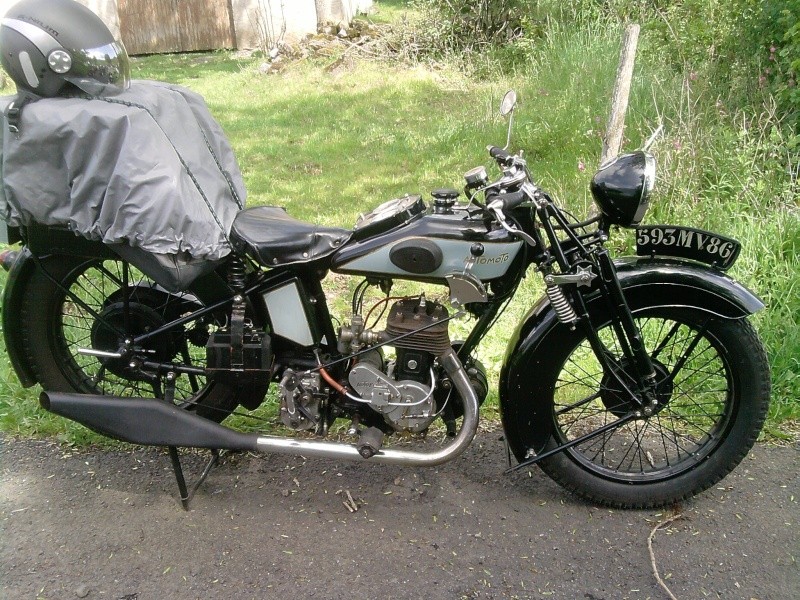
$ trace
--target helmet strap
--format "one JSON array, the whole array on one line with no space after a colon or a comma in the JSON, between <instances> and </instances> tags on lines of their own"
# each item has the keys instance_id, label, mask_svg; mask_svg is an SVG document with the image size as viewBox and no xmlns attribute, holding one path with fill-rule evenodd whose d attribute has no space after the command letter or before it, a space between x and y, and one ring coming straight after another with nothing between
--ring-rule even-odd
<instances>
[{"instance_id":1,"label":"helmet strap","mask_svg":"<svg viewBox=\"0 0 800 600\"><path fill-rule=\"evenodd\" d=\"M41 97L26 91L20 91L12 102L7 107L4 115L10 132L18 136L21 119L21 113L24 106L39 99Z\"/></svg>"}]
</instances>

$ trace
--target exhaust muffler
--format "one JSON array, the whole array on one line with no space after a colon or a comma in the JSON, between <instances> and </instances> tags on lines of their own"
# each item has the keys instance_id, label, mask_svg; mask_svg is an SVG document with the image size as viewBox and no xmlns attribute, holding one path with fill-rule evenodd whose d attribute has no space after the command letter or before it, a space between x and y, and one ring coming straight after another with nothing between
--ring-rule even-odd
<instances>
[{"instance_id":1,"label":"exhaust muffler","mask_svg":"<svg viewBox=\"0 0 800 600\"><path fill-rule=\"evenodd\" d=\"M77 422L100 434L123 441L141 445L187 447L235 450L256 450L258 435L242 433L215 423L163 400L66 393L43 391L40 396L40 404L44 409Z\"/></svg>"}]
</instances>

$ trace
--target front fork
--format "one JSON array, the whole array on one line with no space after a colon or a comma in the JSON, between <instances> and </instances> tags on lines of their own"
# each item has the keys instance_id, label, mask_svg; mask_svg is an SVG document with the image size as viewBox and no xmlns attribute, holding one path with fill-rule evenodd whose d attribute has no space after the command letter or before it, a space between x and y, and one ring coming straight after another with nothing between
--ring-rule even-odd
<instances>
[{"instance_id":1,"label":"front fork","mask_svg":"<svg viewBox=\"0 0 800 600\"><path fill-rule=\"evenodd\" d=\"M605 369L616 381L629 397L633 406L638 406L640 410L636 416L650 416L657 408L656 379L656 372L638 326L625 299L613 262L607 250L603 248L595 253L599 274L599 283L609 311L611 326L619 343L623 358L629 362L631 369L626 369L616 362L600 338L595 326L591 321L582 294L576 289L573 293L573 301L593 351ZM634 376L634 382L624 377L625 371Z\"/></svg>"},{"instance_id":2,"label":"front fork","mask_svg":"<svg viewBox=\"0 0 800 600\"><path fill-rule=\"evenodd\" d=\"M572 307L564 301L563 290L552 285L557 278L544 275L551 303L560 320L573 326L576 319L583 328L594 352L604 369L615 381L637 409L633 417L650 416L657 408L656 373L639 329L624 296L613 262L606 248L600 246L590 255L581 241L572 231L562 214L549 202L537 208L537 213L549 241L551 250L563 274L569 273L570 280L576 284L571 291ZM600 290L607 304L611 326L619 342L624 358L631 366L630 372L636 381L626 380L623 374L628 370L611 356L590 318L586 304L580 291L581 285L590 285L594 275L589 269L578 267L573 274L573 266L563 250L551 219L582 250L583 257L589 261L592 255L598 271ZM573 309L577 314L570 317Z\"/></svg>"}]
</instances>

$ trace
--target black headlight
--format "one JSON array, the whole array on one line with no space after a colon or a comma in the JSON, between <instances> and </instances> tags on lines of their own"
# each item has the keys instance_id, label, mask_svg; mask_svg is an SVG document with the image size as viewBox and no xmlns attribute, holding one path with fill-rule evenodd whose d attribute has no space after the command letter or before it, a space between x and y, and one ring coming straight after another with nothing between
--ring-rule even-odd
<instances>
[{"instance_id":1,"label":"black headlight","mask_svg":"<svg viewBox=\"0 0 800 600\"><path fill-rule=\"evenodd\" d=\"M626 227L638 225L644 216L648 207L650 194L655 182L655 158L648 153L641 150L628 154L621 155L605 163L593 177L590 186L593 197L608 222Z\"/></svg>"}]
</instances>

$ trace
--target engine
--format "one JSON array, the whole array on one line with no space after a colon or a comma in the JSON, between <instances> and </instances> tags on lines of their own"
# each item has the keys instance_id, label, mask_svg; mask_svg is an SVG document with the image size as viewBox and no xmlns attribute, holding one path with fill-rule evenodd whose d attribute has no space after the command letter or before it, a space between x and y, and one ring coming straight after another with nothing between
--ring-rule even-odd
<instances>
[{"instance_id":1,"label":"engine","mask_svg":"<svg viewBox=\"0 0 800 600\"><path fill-rule=\"evenodd\" d=\"M348 374L348 382L357 395L351 399L365 403L382 415L385 422L396 430L420 432L426 429L437 415L437 402L434 394L437 378L434 362L436 357L450 347L446 307L421 297L396 301L390 309L385 331L376 333L363 329L363 322L358 315L349 326L341 328L339 338L340 350L358 351L362 345L378 341L385 342L392 340L397 356L384 367L381 355L377 352L364 354Z\"/></svg>"}]
</instances>

